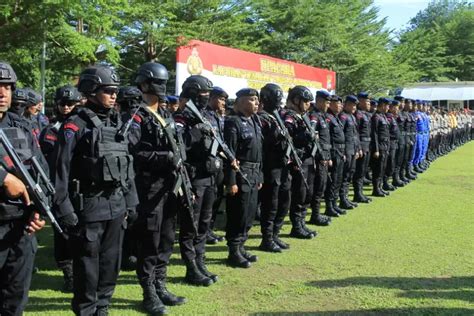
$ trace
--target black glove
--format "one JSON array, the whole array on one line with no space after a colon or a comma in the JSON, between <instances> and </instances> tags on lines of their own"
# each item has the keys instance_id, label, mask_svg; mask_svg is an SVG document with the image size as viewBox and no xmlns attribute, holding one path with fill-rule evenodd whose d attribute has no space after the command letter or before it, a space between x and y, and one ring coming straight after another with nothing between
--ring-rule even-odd
<instances>
[{"instance_id":1,"label":"black glove","mask_svg":"<svg viewBox=\"0 0 474 316\"><path fill-rule=\"evenodd\" d=\"M137 219L138 218L138 214L136 210L134 209L130 209L128 210L127 211L127 226L130 228Z\"/></svg>"},{"instance_id":2,"label":"black glove","mask_svg":"<svg viewBox=\"0 0 474 316\"><path fill-rule=\"evenodd\" d=\"M67 231L75 227L78 223L78 219L77 215L73 212L72 212L60 218L58 218L58 222L62 228L63 229Z\"/></svg>"}]
</instances>

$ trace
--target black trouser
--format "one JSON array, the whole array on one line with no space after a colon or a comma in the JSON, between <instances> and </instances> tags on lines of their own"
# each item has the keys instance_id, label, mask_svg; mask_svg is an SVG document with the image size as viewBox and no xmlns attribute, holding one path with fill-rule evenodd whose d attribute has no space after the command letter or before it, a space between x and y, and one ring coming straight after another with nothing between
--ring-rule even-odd
<instances>
[{"instance_id":1,"label":"black trouser","mask_svg":"<svg viewBox=\"0 0 474 316\"><path fill-rule=\"evenodd\" d=\"M213 230L217 215L218 212L223 200L224 200L224 173L225 172L221 171L215 175L215 199L212 208L212 216L210 224L210 230Z\"/></svg>"},{"instance_id":2,"label":"black trouser","mask_svg":"<svg viewBox=\"0 0 474 316\"><path fill-rule=\"evenodd\" d=\"M314 169L313 158L308 158L303 162L302 166L302 170L303 175L298 171L294 169L291 172L292 176L290 212L290 219L293 225L306 218L306 205L308 201L308 197L311 197L307 194L312 192L313 181L309 182L310 180L308 176L310 173L314 173ZM309 187L309 191L306 187L304 183L304 178L306 178ZM314 175L312 178L314 179Z\"/></svg>"},{"instance_id":3,"label":"black trouser","mask_svg":"<svg viewBox=\"0 0 474 316\"><path fill-rule=\"evenodd\" d=\"M68 241L60 234L54 229L54 255L57 266L61 269L70 268L72 269L72 258L73 256L71 247Z\"/></svg>"},{"instance_id":4,"label":"black trouser","mask_svg":"<svg viewBox=\"0 0 474 316\"><path fill-rule=\"evenodd\" d=\"M342 181L344 163L342 155L337 152L332 152L332 165L329 169L328 180L325 193L325 197L326 201L337 201Z\"/></svg>"},{"instance_id":5,"label":"black trouser","mask_svg":"<svg viewBox=\"0 0 474 316\"><path fill-rule=\"evenodd\" d=\"M373 157L371 161L372 175L372 181L374 185L374 188L378 186L382 182L386 167L389 154L389 151L384 149L379 149L379 157L377 158Z\"/></svg>"},{"instance_id":6,"label":"black trouser","mask_svg":"<svg viewBox=\"0 0 474 316\"><path fill-rule=\"evenodd\" d=\"M364 184L364 180L369 167L370 157L370 152L368 147L363 149L363 157L356 160L356 164L353 178L353 185L356 190L360 188L362 190Z\"/></svg>"},{"instance_id":7,"label":"black trouser","mask_svg":"<svg viewBox=\"0 0 474 316\"><path fill-rule=\"evenodd\" d=\"M271 239L275 232L276 234L275 226L280 228L284 218L287 214L289 201L285 196L284 190L282 190L282 186L289 187L285 182L289 182L288 173L288 167L276 167L274 168L270 168L264 169L264 181L261 191L260 189L261 205L261 213L260 218L261 232L264 239L266 238ZM279 222L277 226L275 222L277 218Z\"/></svg>"},{"instance_id":8,"label":"black trouser","mask_svg":"<svg viewBox=\"0 0 474 316\"><path fill-rule=\"evenodd\" d=\"M400 170L402 170L403 158L405 153L406 147L407 147L405 142L404 141L402 142L399 141L399 143L396 150L395 157L395 167L394 174L395 172L398 176L400 174Z\"/></svg>"},{"instance_id":9,"label":"black trouser","mask_svg":"<svg viewBox=\"0 0 474 316\"><path fill-rule=\"evenodd\" d=\"M346 199L349 193L349 187L353 177L355 170L356 161L355 157L355 153L352 153L346 152L345 157L346 155L346 160L344 161L343 168L343 172L340 190L339 191L339 195L342 200L343 196Z\"/></svg>"},{"instance_id":10,"label":"black trouser","mask_svg":"<svg viewBox=\"0 0 474 316\"><path fill-rule=\"evenodd\" d=\"M237 246L243 244L248 238L248 232L252 226L258 206L258 193L257 182L259 178L260 170L259 166L251 167L245 164L241 164L240 169L247 177L250 183L250 185L242 180L239 174L237 174L238 193L234 195L227 195L226 208L227 215L226 232L226 238L228 246Z\"/></svg>"},{"instance_id":11,"label":"black trouser","mask_svg":"<svg viewBox=\"0 0 474 316\"><path fill-rule=\"evenodd\" d=\"M125 225L125 212L115 219L103 221L87 223L80 223L70 235L71 246L74 250L73 255L73 276L74 294L72 302L72 308L75 313L79 315L93 315L97 306L109 306L115 287L120 268L121 260L122 244Z\"/></svg>"},{"instance_id":12,"label":"black trouser","mask_svg":"<svg viewBox=\"0 0 474 316\"><path fill-rule=\"evenodd\" d=\"M396 166L396 155L398 146L398 142L399 141L391 143L393 142L391 140L390 147L390 148L388 152L387 162L385 170L385 177L387 178L393 176Z\"/></svg>"},{"instance_id":13,"label":"black trouser","mask_svg":"<svg viewBox=\"0 0 474 316\"><path fill-rule=\"evenodd\" d=\"M137 268L137 275L141 285L150 284L157 280L163 280L166 276L166 269L173 250L175 235L177 209L179 205L177 198L171 192L172 183L168 182L163 179L160 179L151 184L137 182L137 191L141 202L137 208L138 214L138 220L134 226L136 235L140 242L138 247Z\"/></svg>"},{"instance_id":14,"label":"black trouser","mask_svg":"<svg viewBox=\"0 0 474 316\"><path fill-rule=\"evenodd\" d=\"M207 235L209 228L212 215L212 208L215 198L215 186L213 177L209 178L193 181L193 187L195 195L195 200L192 219L187 208L182 208L185 213L181 216L179 240L181 255L183 260L188 262L194 260L198 256L203 256L205 252L205 247Z\"/></svg>"},{"instance_id":15,"label":"black trouser","mask_svg":"<svg viewBox=\"0 0 474 316\"><path fill-rule=\"evenodd\" d=\"M402 168L403 169L405 173L409 170L410 164L410 162L413 156L414 140L414 138L410 137L409 137L405 145L405 149L403 157Z\"/></svg>"},{"instance_id":16,"label":"black trouser","mask_svg":"<svg viewBox=\"0 0 474 316\"><path fill-rule=\"evenodd\" d=\"M312 182L313 184L313 194L311 198L311 204L312 212L319 212L319 209L321 201L325 192L328 178L328 163L323 163L322 159L316 162L315 169L314 178Z\"/></svg>"},{"instance_id":17,"label":"black trouser","mask_svg":"<svg viewBox=\"0 0 474 316\"><path fill-rule=\"evenodd\" d=\"M35 235L28 235L24 233L24 229L25 221L23 220L10 221L0 222L0 315L4 316L17 315L22 315L28 299L28 293L30 286L35 254L37 250L37 243Z\"/></svg>"}]
</instances>

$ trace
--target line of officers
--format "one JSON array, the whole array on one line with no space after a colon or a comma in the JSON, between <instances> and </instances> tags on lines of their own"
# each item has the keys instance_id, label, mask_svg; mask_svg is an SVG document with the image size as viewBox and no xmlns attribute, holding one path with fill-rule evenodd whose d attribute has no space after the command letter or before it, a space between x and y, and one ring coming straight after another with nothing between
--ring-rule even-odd
<instances>
[{"instance_id":1,"label":"line of officers","mask_svg":"<svg viewBox=\"0 0 474 316\"><path fill-rule=\"evenodd\" d=\"M209 286L218 281L218 276L206 269L205 244L223 241L213 230L219 208L225 197L227 221L225 226L229 266L248 268L259 258L245 249L248 233L258 212L262 236L259 250L276 253L291 248L279 235L288 212L291 222L291 238L312 239L318 234L306 224L326 226L358 205L372 200L363 193L363 185L372 183L374 196L383 197L396 188L406 185L429 166L429 162L471 139L471 116L463 113L441 114L424 102L402 98L373 100L364 92L342 98L319 90L314 98L308 87L296 86L289 90L287 99L283 101L283 92L279 85L268 83L259 91L249 88L238 90L232 109L226 108L228 94L202 75L192 75L184 81L179 99L165 96L169 73L163 65L151 62L141 65L135 76L136 87L119 88L120 82L114 70L105 66L88 67L81 73L77 87L65 86L57 89L55 115L47 127L38 126L37 112L28 109L39 99L29 89L15 89L16 75L9 63L0 62L0 127L21 129L22 133L13 134L12 142L25 158L44 155L56 192L53 202L53 210L68 239L55 232L55 260L64 274L65 289L73 292L72 309L76 315L107 315L122 261L133 258L138 280L143 290L143 308L148 314L159 315L167 312L165 306L182 305L187 300L170 292L166 286L167 267L172 253L178 221L180 253L186 267L185 281L191 285ZM0 315L20 315L26 304L36 244L33 233L44 225L38 214L29 212L25 202L15 203L9 199L27 197L26 190L3 158L0 178L4 178L0 214ZM350 184L354 187L354 198L349 200ZM188 187L193 200L185 199ZM310 218L306 221L308 207L312 209Z\"/></svg>"}]
</instances>

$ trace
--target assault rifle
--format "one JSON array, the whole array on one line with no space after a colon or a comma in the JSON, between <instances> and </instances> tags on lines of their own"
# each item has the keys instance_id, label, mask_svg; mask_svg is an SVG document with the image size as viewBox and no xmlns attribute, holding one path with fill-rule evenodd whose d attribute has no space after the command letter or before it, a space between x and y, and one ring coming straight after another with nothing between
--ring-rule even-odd
<instances>
[{"instance_id":1,"label":"assault rifle","mask_svg":"<svg viewBox=\"0 0 474 316\"><path fill-rule=\"evenodd\" d=\"M281 129L285 138L287 145L287 150L285 156L287 160L287 165L291 160L295 165L297 170L300 174L303 180L305 186L307 190L309 190L309 186L306 178L303 172L302 166L302 162L295 148L291 137L279 114L278 110L274 110L272 113L275 118L279 128Z\"/></svg>"},{"instance_id":2,"label":"assault rifle","mask_svg":"<svg viewBox=\"0 0 474 316\"><path fill-rule=\"evenodd\" d=\"M207 126L210 131L212 131L212 137L214 142L218 144L228 161L230 162L237 161L235 156L224 141L220 136L214 129L210 122L202 116L201 112L197 109L191 99L186 104L186 106L201 123ZM250 186L252 186L247 178L241 171L237 166L235 171L240 174L241 178Z\"/></svg>"},{"instance_id":3,"label":"assault rifle","mask_svg":"<svg viewBox=\"0 0 474 316\"><path fill-rule=\"evenodd\" d=\"M15 171L15 175L19 177L26 186L29 196L33 203L29 208L40 213L41 214L47 216L55 229L67 239L66 235L51 211L49 197L55 195L55 189L36 157L29 158L29 162L37 178L35 182L35 180L26 167L13 146L2 129L0 129L0 142L3 146L7 154L10 158L13 164ZM42 186L44 186L47 192L43 190Z\"/></svg>"}]
</instances>

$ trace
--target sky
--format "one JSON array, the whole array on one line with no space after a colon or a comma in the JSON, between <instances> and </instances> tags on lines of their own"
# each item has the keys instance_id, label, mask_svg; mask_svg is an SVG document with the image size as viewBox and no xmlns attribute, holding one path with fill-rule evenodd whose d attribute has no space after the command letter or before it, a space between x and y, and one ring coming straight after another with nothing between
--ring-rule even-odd
<instances>
[{"instance_id":1,"label":"sky","mask_svg":"<svg viewBox=\"0 0 474 316\"><path fill-rule=\"evenodd\" d=\"M390 29L395 29L396 32L401 30L405 28L409 20L413 17L420 11L426 8L431 0L374 0L374 5L379 7L379 16L382 18L387 16L387 22L386 26Z\"/></svg>"}]
</instances>

